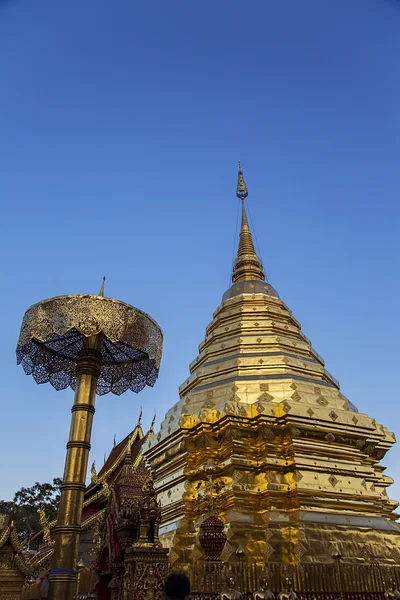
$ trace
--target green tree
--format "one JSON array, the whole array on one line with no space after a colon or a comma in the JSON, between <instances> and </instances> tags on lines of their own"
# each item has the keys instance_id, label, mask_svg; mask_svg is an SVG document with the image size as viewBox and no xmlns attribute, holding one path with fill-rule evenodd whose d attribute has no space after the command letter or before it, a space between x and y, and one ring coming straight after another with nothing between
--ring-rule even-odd
<instances>
[{"instance_id":1,"label":"green tree","mask_svg":"<svg viewBox=\"0 0 400 600\"><path fill-rule=\"evenodd\" d=\"M13 514L18 533L21 539L30 537L41 529L39 518L40 508L43 504L47 516L51 520L56 520L60 497L60 488L62 481L60 478L55 478L52 483L42 483L36 482L32 487L26 488L23 487L15 493L14 498L12 502L0 501L0 513Z\"/></svg>"},{"instance_id":2,"label":"green tree","mask_svg":"<svg viewBox=\"0 0 400 600\"><path fill-rule=\"evenodd\" d=\"M13 513L14 507L14 503L11 501L0 501L0 514L3 514L8 515Z\"/></svg>"}]
</instances>

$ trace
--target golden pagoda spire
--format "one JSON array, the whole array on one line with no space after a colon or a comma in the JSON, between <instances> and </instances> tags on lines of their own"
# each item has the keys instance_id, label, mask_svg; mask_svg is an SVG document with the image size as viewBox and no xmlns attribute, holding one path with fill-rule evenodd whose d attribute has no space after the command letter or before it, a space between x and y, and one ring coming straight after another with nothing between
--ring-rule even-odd
<instances>
[{"instance_id":1,"label":"golden pagoda spire","mask_svg":"<svg viewBox=\"0 0 400 600\"><path fill-rule=\"evenodd\" d=\"M238 181L237 185L236 196L242 201L242 213L241 226L238 251L233 270L232 279L234 283L245 280L265 280L262 264L256 253L247 217L245 206L245 199L248 195L248 190L244 178L241 164L239 161Z\"/></svg>"}]
</instances>

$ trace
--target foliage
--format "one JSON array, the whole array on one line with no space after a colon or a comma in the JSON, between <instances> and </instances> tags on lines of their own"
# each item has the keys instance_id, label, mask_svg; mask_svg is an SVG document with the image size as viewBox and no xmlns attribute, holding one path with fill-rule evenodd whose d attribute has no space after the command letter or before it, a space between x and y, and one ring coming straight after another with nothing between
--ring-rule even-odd
<instances>
[{"instance_id":1,"label":"foliage","mask_svg":"<svg viewBox=\"0 0 400 600\"><path fill-rule=\"evenodd\" d=\"M47 516L50 521L56 519L60 497L60 488L62 481L60 478L55 478L52 483L42 483L36 482L32 487L28 488L23 487L15 493L14 498L12 502L4 501L0 501L0 514L13 514L18 533L21 539L23 538L30 537L41 529L39 518L40 507L43 505Z\"/></svg>"},{"instance_id":2,"label":"foliage","mask_svg":"<svg viewBox=\"0 0 400 600\"><path fill-rule=\"evenodd\" d=\"M14 505L15 504L11 501L0 501L0 515L8 515L13 513Z\"/></svg>"}]
</instances>

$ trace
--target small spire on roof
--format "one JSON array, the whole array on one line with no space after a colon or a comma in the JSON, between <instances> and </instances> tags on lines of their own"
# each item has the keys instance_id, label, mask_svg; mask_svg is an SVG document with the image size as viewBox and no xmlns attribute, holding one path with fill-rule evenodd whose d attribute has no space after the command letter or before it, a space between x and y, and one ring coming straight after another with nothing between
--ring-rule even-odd
<instances>
[{"instance_id":1,"label":"small spire on roof","mask_svg":"<svg viewBox=\"0 0 400 600\"><path fill-rule=\"evenodd\" d=\"M124 461L125 463L126 464L131 466L132 464L132 448L133 436L129 436L128 439L127 449L126 452Z\"/></svg>"},{"instance_id":2,"label":"small spire on roof","mask_svg":"<svg viewBox=\"0 0 400 600\"><path fill-rule=\"evenodd\" d=\"M98 295L102 297L104 297L105 280L106 279L105 276L103 276L102 283L99 294Z\"/></svg>"},{"instance_id":3,"label":"small spire on roof","mask_svg":"<svg viewBox=\"0 0 400 600\"><path fill-rule=\"evenodd\" d=\"M116 445L116 434L115 432L114 437L113 444L115 448Z\"/></svg>"}]
</instances>

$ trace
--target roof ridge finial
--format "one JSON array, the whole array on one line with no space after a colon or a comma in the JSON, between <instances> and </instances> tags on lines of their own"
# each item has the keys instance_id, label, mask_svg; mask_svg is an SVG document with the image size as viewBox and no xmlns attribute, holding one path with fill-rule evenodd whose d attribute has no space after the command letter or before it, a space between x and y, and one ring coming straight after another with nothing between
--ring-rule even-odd
<instances>
[{"instance_id":1,"label":"roof ridge finial","mask_svg":"<svg viewBox=\"0 0 400 600\"><path fill-rule=\"evenodd\" d=\"M97 483L98 481L98 477L95 465L95 461L93 461L91 468L91 482L93 483Z\"/></svg>"},{"instance_id":2,"label":"roof ridge finial","mask_svg":"<svg viewBox=\"0 0 400 600\"><path fill-rule=\"evenodd\" d=\"M243 176L242 165L239 160L238 182L237 185L236 196L242 201L242 216L237 257L234 264L232 279L234 283L244 280L265 280L262 264L256 253L247 217L245 205L245 200L248 195L248 190Z\"/></svg>"},{"instance_id":3,"label":"roof ridge finial","mask_svg":"<svg viewBox=\"0 0 400 600\"><path fill-rule=\"evenodd\" d=\"M157 416L156 409L154 409L154 414L150 427L149 431L153 431L154 426L156 419L156 414Z\"/></svg>"},{"instance_id":4,"label":"roof ridge finial","mask_svg":"<svg viewBox=\"0 0 400 600\"><path fill-rule=\"evenodd\" d=\"M103 297L104 297L105 281L105 276L103 276L102 283L98 296Z\"/></svg>"},{"instance_id":5,"label":"roof ridge finial","mask_svg":"<svg viewBox=\"0 0 400 600\"><path fill-rule=\"evenodd\" d=\"M154 427L156 419L156 410L154 410L154 415L152 421L148 430L145 436L145 438L146 440L151 438L154 434Z\"/></svg>"}]
</instances>

